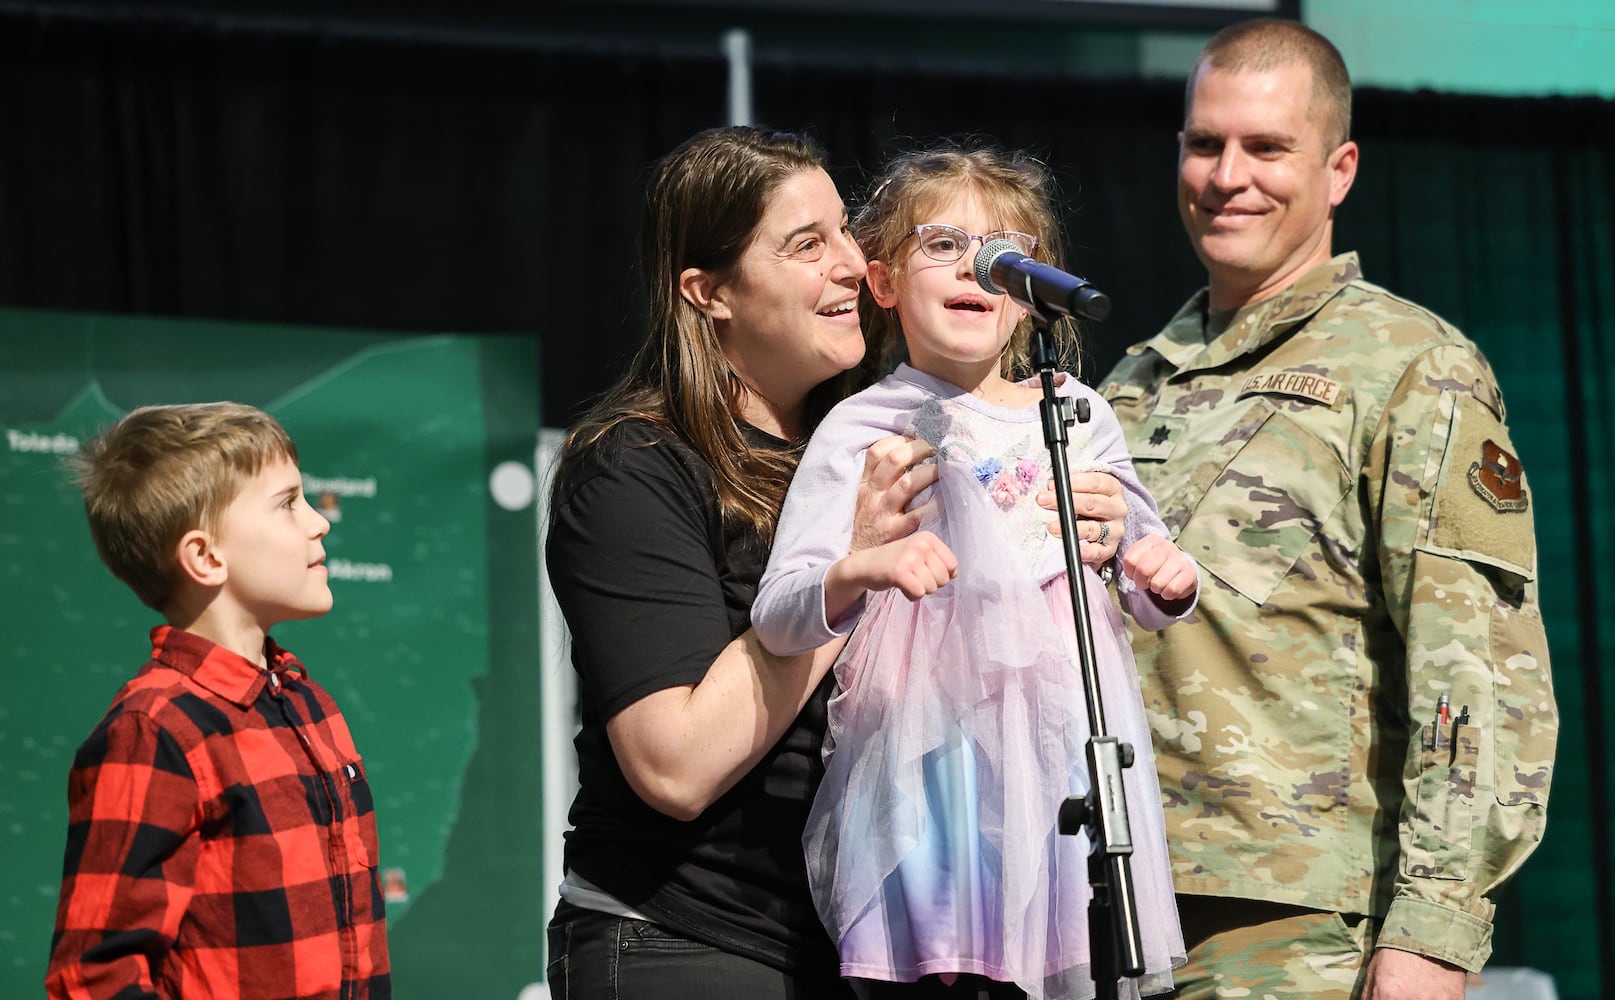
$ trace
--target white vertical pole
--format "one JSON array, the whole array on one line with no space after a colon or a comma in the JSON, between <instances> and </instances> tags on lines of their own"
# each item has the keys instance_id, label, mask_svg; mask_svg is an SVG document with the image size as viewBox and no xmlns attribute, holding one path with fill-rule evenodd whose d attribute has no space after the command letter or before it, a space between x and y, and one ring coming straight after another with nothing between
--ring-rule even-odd
<instances>
[{"instance_id":1,"label":"white vertical pole","mask_svg":"<svg viewBox=\"0 0 1615 1000\"><path fill-rule=\"evenodd\" d=\"M746 126L752 124L752 94L750 53L751 43L749 31L741 28L727 30L722 37L722 46L728 66L728 121L731 126Z\"/></svg>"},{"instance_id":2,"label":"white vertical pole","mask_svg":"<svg viewBox=\"0 0 1615 1000\"><path fill-rule=\"evenodd\" d=\"M578 787L576 757L572 741L579 728L577 682L569 657L570 643L565 623L549 585L542 541L548 522L550 484L559 460L564 431L542 427L535 456L539 536L537 540L539 558L541 709L542 780L544 912L545 923L554 911L563 874L562 849L570 805ZM520 1000L540 1000L548 995L547 986L536 984Z\"/></svg>"}]
</instances>

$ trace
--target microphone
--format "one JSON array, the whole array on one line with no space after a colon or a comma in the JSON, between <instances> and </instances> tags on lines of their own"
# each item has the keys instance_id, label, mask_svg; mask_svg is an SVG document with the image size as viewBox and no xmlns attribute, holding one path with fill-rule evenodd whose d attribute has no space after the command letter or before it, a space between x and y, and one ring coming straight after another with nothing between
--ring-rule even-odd
<instances>
[{"instance_id":1,"label":"microphone","mask_svg":"<svg viewBox=\"0 0 1615 1000\"><path fill-rule=\"evenodd\" d=\"M1066 316L1101 321L1109 315L1111 304L1107 296L1083 279L1036 260L1020 252L1016 244L1009 240L997 239L982 246L974 260L974 275L979 285L990 294L1006 294L1014 301L1036 314Z\"/></svg>"}]
</instances>

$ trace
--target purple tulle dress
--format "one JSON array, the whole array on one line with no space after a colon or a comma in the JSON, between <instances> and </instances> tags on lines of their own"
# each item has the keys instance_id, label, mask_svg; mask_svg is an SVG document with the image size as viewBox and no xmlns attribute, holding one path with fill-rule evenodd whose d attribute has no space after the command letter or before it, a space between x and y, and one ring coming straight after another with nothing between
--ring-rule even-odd
<instances>
[{"instance_id":1,"label":"purple tulle dress","mask_svg":"<svg viewBox=\"0 0 1615 1000\"><path fill-rule=\"evenodd\" d=\"M1084 1000L1095 995L1089 960L1087 837L1057 832L1060 803L1088 789L1085 748L1089 735L1065 572L1048 576L1047 514L1035 508L1034 494L1048 478L1048 457L1021 443L1016 458L981 457L1003 430L932 402L917 413L909 429L939 445L941 471L928 524L958 555L959 577L936 593L913 603L894 590L872 595L834 670L840 687L831 704L825 775L803 836L815 903L840 950L845 976L908 982L930 973L971 973L1019 984L1033 999ZM1137 762L1123 773L1135 849L1132 866L1146 961L1145 976L1121 982L1122 997L1170 991L1171 969L1185 960L1168 865L1153 754L1125 627L1114 599L1094 571L1083 568L1109 733L1133 745Z\"/></svg>"}]
</instances>

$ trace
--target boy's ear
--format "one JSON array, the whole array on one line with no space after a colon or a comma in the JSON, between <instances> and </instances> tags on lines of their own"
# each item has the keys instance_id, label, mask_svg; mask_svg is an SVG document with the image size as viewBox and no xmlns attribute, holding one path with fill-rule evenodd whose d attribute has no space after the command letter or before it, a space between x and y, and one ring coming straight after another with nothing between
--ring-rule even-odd
<instances>
[{"instance_id":1,"label":"boy's ear","mask_svg":"<svg viewBox=\"0 0 1615 1000\"><path fill-rule=\"evenodd\" d=\"M891 270L882 260L869 260L867 266L866 283L876 304L883 308L893 308L897 302L895 283Z\"/></svg>"},{"instance_id":2,"label":"boy's ear","mask_svg":"<svg viewBox=\"0 0 1615 1000\"><path fill-rule=\"evenodd\" d=\"M680 295L702 312L714 320L727 320L732 318L732 311L724 295L724 284L711 272L698 268L687 268L680 274L678 284Z\"/></svg>"},{"instance_id":3,"label":"boy's ear","mask_svg":"<svg viewBox=\"0 0 1615 1000\"><path fill-rule=\"evenodd\" d=\"M205 588L219 587L228 578L228 570L210 535L202 529L193 529L184 534L177 545L177 566L182 576Z\"/></svg>"}]
</instances>

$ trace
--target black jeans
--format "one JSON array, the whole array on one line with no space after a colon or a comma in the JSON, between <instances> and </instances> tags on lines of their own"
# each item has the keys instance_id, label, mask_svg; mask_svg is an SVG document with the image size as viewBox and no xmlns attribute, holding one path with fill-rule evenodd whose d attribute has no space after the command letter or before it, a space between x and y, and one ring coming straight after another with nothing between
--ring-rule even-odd
<instances>
[{"instance_id":1,"label":"black jeans","mask_svg":"<svg viewBox=\"0 0 1615 1000\"><path fill-rule=\"evenodd\" d=\"M564 906L548 929L549 958L547 980L553 1000L818 1000L853 1000L848 985L837 977L807 978L786 973L757 961L683 936L668 928L638 920Z\"/></svg>"}]
</instances>

